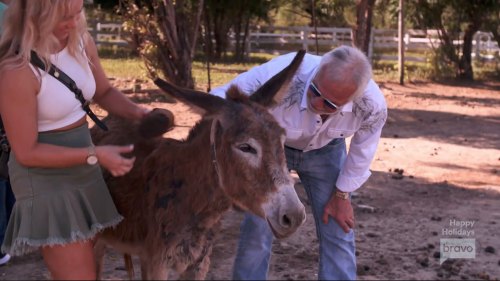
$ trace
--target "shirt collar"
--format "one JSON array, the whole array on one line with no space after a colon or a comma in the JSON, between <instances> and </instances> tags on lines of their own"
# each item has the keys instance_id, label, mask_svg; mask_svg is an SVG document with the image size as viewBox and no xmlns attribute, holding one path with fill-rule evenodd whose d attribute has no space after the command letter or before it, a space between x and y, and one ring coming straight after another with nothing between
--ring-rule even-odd
<instances>
[{"instance_id":1,"label":"shirt collar","mask_svg":"<svg viewBox=\"0 0 500 281\"><path fill-rule=\"evenodd\" d=\"M311 72L308 77L305 86L302 96L302 100L300 106L301 111L306 110L307 110L307 94L309 87L310 84L313 78L317 72L319 67L317 65ZM353 102L351 101L344 105L340 108L340 112L352 112Z\"/></svg>"}]
</instances>

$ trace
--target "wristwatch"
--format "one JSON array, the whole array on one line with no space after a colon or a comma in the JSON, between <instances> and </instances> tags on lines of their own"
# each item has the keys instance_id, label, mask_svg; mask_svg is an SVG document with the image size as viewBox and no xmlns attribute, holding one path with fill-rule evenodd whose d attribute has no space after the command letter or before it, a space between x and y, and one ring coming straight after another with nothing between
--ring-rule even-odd
<instances>
[{"instance_id":1,"label":"wristwatch","mask_svg":"<svg viewBox=\"0 0 500 281\"><path fill-rule=\"evenodd\" d=\"M98 163L98 159L95 151L95 147L96 146L92 145L88 147L88 152L87 156L86 161L88 165L96 165Z\"/></svg>"},{"instance_id":2,"label":"wristwatch","mask_svg":"<svg viewBox=\"0 0 500 281\"><path fill-rule=\"evenodd\" d=\"M349 199L349 193L347 192L343 192L337 189L335 192L335 197L345 200Z\"/></svg>"}]
</instances>

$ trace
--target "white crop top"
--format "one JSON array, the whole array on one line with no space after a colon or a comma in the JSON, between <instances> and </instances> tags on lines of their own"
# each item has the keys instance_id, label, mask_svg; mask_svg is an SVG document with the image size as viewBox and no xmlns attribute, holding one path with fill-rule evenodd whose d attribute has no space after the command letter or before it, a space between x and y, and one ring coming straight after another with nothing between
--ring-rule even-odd
<instances>
[{"instance_id":1,"label":"white crop top","mask_svg":"<svg viewBox=\"0 0 500 281\"><path fill-rule=\"evenodd\" d=\"M34 66L30 64L32 69L41 82L40 90L37 95L38 125L38 132L48 131L64 127L73 123L79 120L86 114L81 107L80 101L76 98L74 93L58 80L40 69L36 70ZM58 53L50 56L51 62L63 71L74 80L76 84L81 90L86 100L90 100L94 96L96 88L95 80L87 62L84 67L73 57L69 53L66 48Z\"/></svg>"}]
</instances>

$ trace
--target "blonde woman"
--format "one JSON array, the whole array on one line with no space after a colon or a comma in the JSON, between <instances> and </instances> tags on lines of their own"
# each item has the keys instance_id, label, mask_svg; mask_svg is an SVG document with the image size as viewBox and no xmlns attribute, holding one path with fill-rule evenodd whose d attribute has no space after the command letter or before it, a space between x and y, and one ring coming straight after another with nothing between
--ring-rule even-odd
<instances>
[{"instance_id":1,"label":"blonde woman","mask_svg":"<svg viewBox=\"0 0 500 281\"><path fill-rule=\"evenodd\" d=\"M11 189L9 179L0 179L0 246L3 242L6 228L15 199ZM6 0L0 0L0 35L2 24L3 14L7 7L10 1ZM10 256L0 250L0 266L1 266L9 262Z\"/></svg>"},{"instance_id":2,"label":"blonde woman","mask_svg":"<svg viewBox=\"0 0 500 281\"><path fill-rule=\"evenodd\" d=\"M109 112L132 119L141 119L147 110L136 105L110 85L101 66L95 45L86 30L86 23L83 12L83 0L12 0L6 12L0 46L0 112L12 149L9 164L10 180L17 200L8 225L2 250L14 256L40 249L53 279L96 279L93 252L93 237L104 228L115 226L122 218L115 208L96 161L115 176L121 176L130 171L135 159L124 158L122 154L133 150L133 146L93 146L90 136L85 114L74 94L59 81L30 63L30 51L34 50L47 65L54 64L74 80L87 100L92 99Z\"/></svg>"}]
</instances>

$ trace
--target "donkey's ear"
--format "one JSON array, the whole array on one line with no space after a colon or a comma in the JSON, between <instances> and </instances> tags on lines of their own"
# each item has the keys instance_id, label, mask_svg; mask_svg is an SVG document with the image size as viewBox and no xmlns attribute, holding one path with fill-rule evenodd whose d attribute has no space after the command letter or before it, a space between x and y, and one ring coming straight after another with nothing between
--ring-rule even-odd
<instances>
[{"instance_id":1,"label":"donkey's ear","mask_svg":"<svg viewBox=\"0 0 500 281\"><path fill-rule=\"evenodd\" d=\"M209 114L215 113L221 109L227 102L222 98L215 96L202 92L189 89L182 88L174 85L164 80L158 78L153 81L158 87L172 96L177 99L189 105L198 107L204 110Z\"/></svg>"},{"instance_id":2,"label":"donkey's ear","mask_svg":"<svg viewBox=\"0 0 500 281\"><path fill-rule=\"evenodd\" d=\"M159 108L155 108L143 117L140 122L138 128L139 135L146 139L156 138L161 136L168 131L173 128L174 124L174 116L172 112L166 109Z\"/></svg>"},{"instance_id":3,"label":"donkey's ear","mask_svg":"<svg viewBox=\"0 0 500 281\"><path fill-rule=\"evenodd\" d=\"M266 107L269 107L279 102L283 99L287 92L290 83L295 73L299 67L302 61L305 54L305 50L300 50L296 55L291 63L285 68L274 76L263 85L253 94L250 97L251 100L260 104Z\"/></svg>"}]
</instances>

